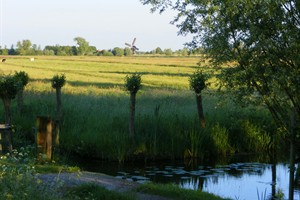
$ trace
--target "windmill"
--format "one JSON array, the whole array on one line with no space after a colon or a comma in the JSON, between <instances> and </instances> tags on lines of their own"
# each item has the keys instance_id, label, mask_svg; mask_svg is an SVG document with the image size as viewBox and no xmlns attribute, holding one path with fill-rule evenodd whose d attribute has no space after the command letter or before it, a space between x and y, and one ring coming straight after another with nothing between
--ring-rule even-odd
<instances>
[{"instance_id":1,"label":"windmill","mask_svg":"<svg viewBox=\"0 0 300 200\"><path fill-rule=\"evenodd\" d=\"M137 50L138 51L139 50L135 45L136 38L134 38L132 44L125 43L125 45L129 46L133 54L135 54Z\"/></svg>"}]
</instances>

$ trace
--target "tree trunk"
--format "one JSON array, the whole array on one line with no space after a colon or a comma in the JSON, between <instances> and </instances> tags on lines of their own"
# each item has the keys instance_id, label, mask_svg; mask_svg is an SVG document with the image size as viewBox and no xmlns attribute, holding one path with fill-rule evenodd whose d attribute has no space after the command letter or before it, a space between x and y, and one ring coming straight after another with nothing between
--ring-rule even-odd
<instances>
[{"instance_id":1,"label":"tree trunk","mask_svg":"<svg viewBox=\"0 0 300 200\"><path fill-rule=\"evenodd\" d=\"M61 109L61 88L56 88L56 99L57 103L56 112L56 116L57 120L58 120L60 121L62 116Z\"/></svg>"},{"instance_id":2,"label":"tree trunk","mask_svg":"<svg viewBox=\"0 0 300 200\"><path fill-rule=\"evenodd\" d=\"M136 93L132 92L130 92L130 114L129 129L129 134L130 138L133 138L135 133L135 109L136 97Z\"/></svg>"},{"instance_id":3,"label":"tree trunk","mask_svg":"<svg viewBox=\"0 0 300 200\"><path fill-rule=\"evenodd\" d=\"M202 99L202 98L201 94L196 94L196 98L197 106L199 121L202 128L205 128L206 124L203 112Z\"/></svg>"},{"instance_id":4,"label":"tree trunk","mask_svg":"<svg viewBox=\"0 0 300 200\"><path fill-rule=\"evenodd\" d=\"M53 136L54 145L53 146L53 151L59 151L59 140L60 128L62 117L62 113L61 104L62 106L61 99L61 88L56 88L56 99L57 103L56 112L56 118L54 123Z\"/></svg>"},{"instance_id":5,"label":"tree trunk","mask_svg":"<svg viewBox=\"0 0 300 200\"><path fill-rule=\"evenodd\" d=\"M271 166L272 172L272 188L271 186L272 190L272 200L275 199L276 195L276 189L277 173L276 167L277 165L277 159L275 155L273 155L272 158L272 168Z\"/></svg>"},{"instance_id":6,"label":"tree trunk","mask_svg":"<svg viewBox=\"0 0 300 200\"><path fill-rule=\"evenodd\" d=\"M294 142L291 141L290 148L290 169L289 186L289 200L293 200L294 194L294 182L295 166L295 153Z\"/></svg>"},{"instance_id":7,"label":"tree trunk","mask_svg":"<svg viewBox=\"0 0 300 200\"><path fill-rule=\"evenodd\" d=\"M291 119L290 134L290 169L289 186L289 200L293 200L294 198L294 190L295 172L295 136L295 129L296 123L295 125L296 119L296 110L295 107L292 111Z\"/></svg>"}]
</instances>

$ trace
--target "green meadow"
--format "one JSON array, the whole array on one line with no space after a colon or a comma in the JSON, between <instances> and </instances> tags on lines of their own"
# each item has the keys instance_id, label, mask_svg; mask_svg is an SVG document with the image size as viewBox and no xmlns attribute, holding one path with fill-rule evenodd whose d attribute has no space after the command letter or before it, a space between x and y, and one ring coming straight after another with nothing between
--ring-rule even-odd
<instances>
[{"instance_id":1,"label":"green meadow","mask_svg":"<svg viewBox=\"0 0 300 200\"><path fill-rule=\"evenodd\" d=\"M61 152L96 158L122 161L132 159L172 159L192 157L203 158L207 156L225 155L229 153L252 153L264 151L268 151L270 140L270 135L273 130L270 117L264 107L251 107L243 108L233 103L228 95L218 92L213 84L203 92L203 104L207 125L204 129L200 127L197 114L195 95L189 88L189 77L198 67L201 57L144 57L140 56L126 57L53 57L43 56L35 58L34 62L30 61L29 57L7 57L6 63L0 63L0 72L6 74L22 71L28 73L30 80L25 89L24 95L25 109L23 114L18 114L15 101L12 106L12 120L15 127L14 138L15 145L22 145L26 142L34 144L34 130L36 116L55 116L56 100L55 91L51 86L51 78L58 73L66 76L67 83L62 89L62 99L63 121L60 134ZM124 89L124 80L125 76L132 73L142 73L142 88L137 94L135 119L136 131L134 142L128 138L129 111L129 100L130 96ZM202 68L205 72L212 74L216 72L210 68ZM212 77L210 82L216 82L216 78ZM0 109L3 114L2 105Z\"/></svg>"}]
</instances>

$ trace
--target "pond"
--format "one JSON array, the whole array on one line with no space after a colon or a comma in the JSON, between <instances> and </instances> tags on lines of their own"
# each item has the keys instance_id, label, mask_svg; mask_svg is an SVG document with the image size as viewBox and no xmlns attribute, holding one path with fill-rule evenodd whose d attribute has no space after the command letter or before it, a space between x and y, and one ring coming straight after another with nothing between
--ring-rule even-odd
<instances>
[{"instance_id":1,"label":"pond","mask_svg":"<svg viewBox=\"0 0 300 200\"><path fill-rule=\"evenodd\" d=\"M90 161L89 162L77 160L77 164L84 170L103 173L111 175L121 179L126 179L130 181L145 182L150 181L158 183L174 183L179 185L180 187L195 190L199 190L212 193L222 197L237 200L269 199L272 195L280 193L286 200L288 197L289 167L286 162L279 162L276 164L272 164L260 162L245 162L245 159L235 159L234 162L226 162L222 161L221 163L215 162L214 163L208 162L175 162L135 163L130 163L120 164L112 162ZM300 190L299 187L294 190L294 200L300 200Z\"/></svg>"}]
</instances>

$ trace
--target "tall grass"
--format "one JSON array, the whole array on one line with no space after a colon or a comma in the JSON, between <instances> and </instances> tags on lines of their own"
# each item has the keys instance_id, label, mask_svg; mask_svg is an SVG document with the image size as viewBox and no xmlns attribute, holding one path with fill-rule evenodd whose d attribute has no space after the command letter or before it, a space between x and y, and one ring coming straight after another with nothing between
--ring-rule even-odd
<instances>
[{"instance_id":1,"label":"tall grass","mask_svg":"<svg viewBox=\"0 0 300 200\"><path fill-rule=\"evenodd\" d=\"M36 62L29 62L26 58L9 58L4 66L0 66L5 73L22 70L29 74L31 80L25 90L24 97L25 106L24 115L13 112L13 120L16 127L15 138L22 142L24 140L34 141L34 135L32 131L36 116L55 116L55 92L51 87L50 78L57 73L65 73L67 82L62 91L62 101L63 119L61 129L61 143L63 151L91 157L122 161L129 159L139 159L182 158L186 155L193 157L202 157L210 155L223 155L229 152L260 152L262 147L266 149L272 127L268 116L263 108L241 108L234 104L225 96L221 96L212 90L203 94L204 112L208 126L204 129L200 128L197 116L197 110L194 95L188 88L188 75L195 70L198 59L174 58L170 59L162 58L107 58L39 57ZM137 95L136 110L136 132L134 144L128 139L129 104L129 95L123 90L124 78L127 73L144 72L142 83L144 87ZM14 104L12 110L16 110Z\"/></svg>"}]
</instances>

